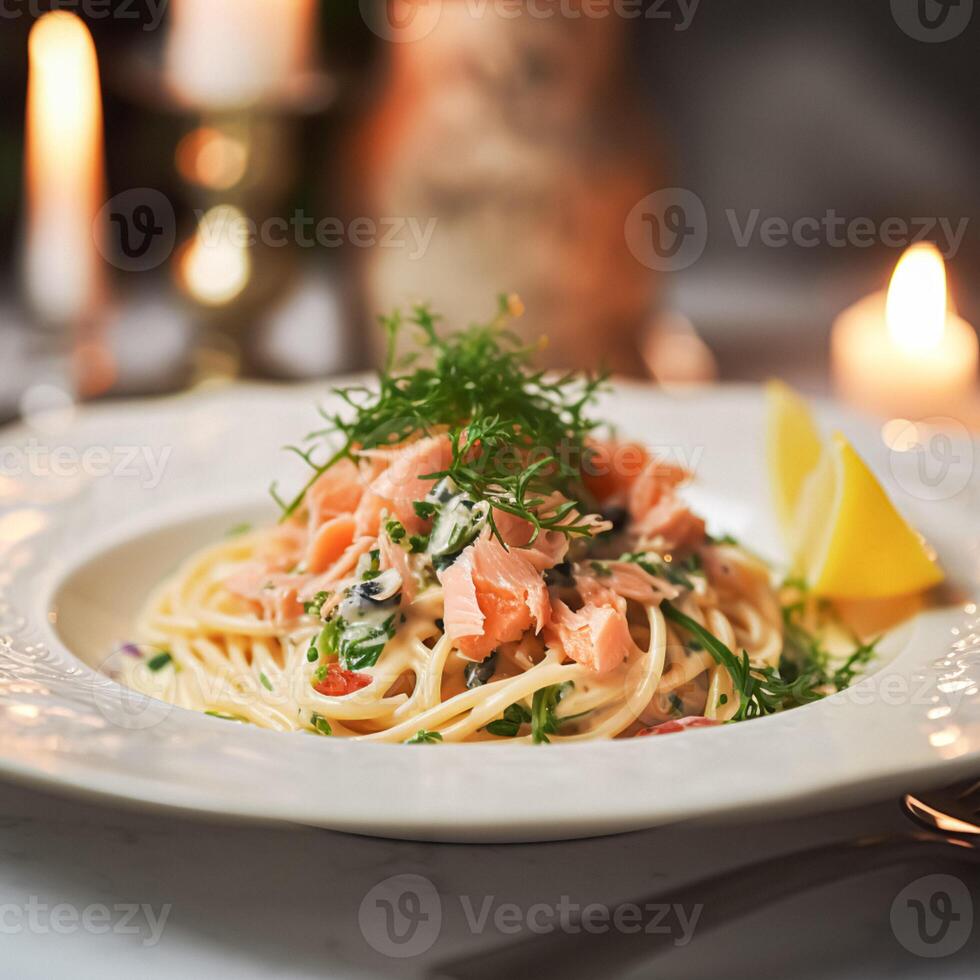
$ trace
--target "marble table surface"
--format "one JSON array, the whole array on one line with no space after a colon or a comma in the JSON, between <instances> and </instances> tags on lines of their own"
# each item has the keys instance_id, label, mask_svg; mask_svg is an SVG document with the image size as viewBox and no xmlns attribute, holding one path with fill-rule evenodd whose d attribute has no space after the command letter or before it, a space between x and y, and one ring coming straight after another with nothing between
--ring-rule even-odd
<instances>
[{"instance_id":1,"label":"marble table surface","mask_svg":"<svg viewBox=\"0 0 980 980\"><path fill-rule=\"evenodd\" d=\"M783 819L741 825L681 825L615 837L536 845L442 845L388 841L289 826L224 825L53 796L0 782L0 980L47 980L51 977L153 980L172 977L301 978L423 977L436 961L510 942L526 933L573 928L575 910L590 905L602 911L762 857L785 854L785 874L794 876L793 852L822 842L910 829L896 800L819 817ZM807 891L718 929L699 929L701 912L710 910L711 892L690 908L671 910L657 928L670 930L668 949L627 976L672 978L790 976L797 978L973 978L980 958L980 926L973 926L974 905L980 904L980 873L962 866L935 868L906 865ZM924 917L921 928L914 919L917 902ZM651 906L642 921L652 925L655 911Z\"/></svg>"}]
</instances>

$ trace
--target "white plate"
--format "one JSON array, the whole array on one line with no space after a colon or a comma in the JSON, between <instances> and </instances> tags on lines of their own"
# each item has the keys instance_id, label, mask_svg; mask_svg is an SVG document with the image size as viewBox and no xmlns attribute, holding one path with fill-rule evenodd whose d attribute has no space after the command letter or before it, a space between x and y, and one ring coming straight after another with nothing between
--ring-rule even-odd
<instances>
[{"instance_id":1,"label":"white plate","mask_svg":"<svg viewBox=\"0 0 980 980\"><path fill-rule=\"evenodd\" d=\"M246 517L273 518L266 490L271 476L300 475L279 447L317 426L313 403L323 389L238 387L164 400L93 407L74 414L50 413L5 436L0 480L0 773L55 788L233 818L293 821L360 833L429 840L542 840L625 831L697 816L719 818L757 808L817 810L980 772L980 627L975 604L980 556L980 513L971 442L929 445L937 453L888 453L876 427L823 406L823 419L844 429L886 481L896 501L934 542L966 596L956 607L922 614L887 638L885 664L851 690L816 704L754 722L653 739L534 747L500 745L388 746L274 733L184 711L133 694L96 670L116 643L127 638L132 616L149 589L184 556ZM644 386L620 385L603 410L627 433L694 467L698 482L692 493L714 531L733 533L766 554L779 554L766 488L762 444L763 406L759 390L721 388L673 397Z\"/></svg>"}]
</instances>

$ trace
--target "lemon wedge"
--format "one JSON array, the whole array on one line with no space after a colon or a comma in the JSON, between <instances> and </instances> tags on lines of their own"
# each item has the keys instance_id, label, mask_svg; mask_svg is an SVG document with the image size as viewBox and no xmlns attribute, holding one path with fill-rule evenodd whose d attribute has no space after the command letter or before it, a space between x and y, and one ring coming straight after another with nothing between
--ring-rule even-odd
<instances>
[{"instance_id":1,"label":"lemon wedge","mask_svg":"<svg viewBox=\"0 0 980 980\"><path fill-rule=\"evenodd\" d=\"M774 380L767 383L766 392L768 406L767 421L767 453L778 521L788 544L792 545L792 539L795 535L794 520L801 491L806 478L816 467L822 453L822 440L806 404L798 394L785 384Z\"/></svg>"},{"instance_id":2,"label":"lemon wedge","mask_svg":"<svg viewBox=\"0 0 980 980\"><path fill-rule=\"evenodd\" d=\"M796 573L801 575L816 595L844 599L875 599L921 592L941 582L944 575L918 533L900 515L871 471L844 436L836 432L800 491L791 536Z\"/></svg>"}]
</instances>

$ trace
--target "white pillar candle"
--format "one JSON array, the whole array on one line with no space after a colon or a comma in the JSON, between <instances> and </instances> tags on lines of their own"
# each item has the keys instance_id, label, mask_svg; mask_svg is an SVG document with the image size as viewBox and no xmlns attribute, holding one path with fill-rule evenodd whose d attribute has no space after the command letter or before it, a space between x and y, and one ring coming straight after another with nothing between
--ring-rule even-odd
<instances>
[{"instance_id":1,"label":"white pillar candle","mask_svg":"<svg viewBox=\"0 0 980 980\"><path fill-rule=\"evenodd\" d=\"M95 238L103 232L96 221L104 199L103 121L98 65L94 44L87 28L76 15L65 12L52 12L38 19L30 34L25 167L27 214L25 265L26 291L34 313L43 321L58 325L82 319L96 308L103 289L103 263Z\"/></svg>"},{"instance_id":2,"label":"white pillar candle","mask_svg":"<svg viewBox=\"0 0 980 980\"><path fill-rule=\"evenodd\" d=\"M840 394L851 403L883 416L919 419L944 415L960 419L971 410L976 393L978 366L978 339L973 327L948 308L945 268L941 254L932 244L922 243L911 246L898 263L888 291L869 295L843 312L835 321L832 336L832 360L835 383Z\"/></svg>"},{"instance_id":3,"label":"white pillar candle","mask_svg":"<svg viewBox=\"0 0 980 980\"><path fill-rule=\"evenodd\" d=\"M298 76L311 69L317 0L171 0L169 30L166 47L166 73L169 85L180 98L194 105L210 107L234 107L262 101L283 93Z\"/></svg>"}]
</instances>

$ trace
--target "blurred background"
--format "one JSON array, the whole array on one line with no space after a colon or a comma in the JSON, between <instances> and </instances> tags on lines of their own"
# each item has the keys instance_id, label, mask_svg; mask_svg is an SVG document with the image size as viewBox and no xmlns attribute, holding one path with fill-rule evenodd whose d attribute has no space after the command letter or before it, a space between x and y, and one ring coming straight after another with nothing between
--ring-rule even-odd
<instances>
[{"instance_id":1,"label":"blurred background","mask_svg":"<svg viewBox=\"0 0 980 980\"><path fill-rule=\"evenodd\" d=\"M611 369L672 384L784 376L812 393L833 390L883 417L943 414L973 423L977 366L975 324L980 322L977 157L978 30L972 0L896 0L857 4L847 0L368 0L322 3L313 0L4 0L0 31L0 418L13 418L39 389L85 398L164 393L233 378L310 379L367 366L378 356L376 314L426 299L453 325L490 317L499 293L519 293L527 310L518 326L531 337L546 333L551 364ZM938 325L916 306L935 264L909 279L893 305L913 311L900 326L882 293L910 244L932 241L949 278ZM916 398L897 405L888 389L917 387Z\"/></svg>"}]
</instances>

